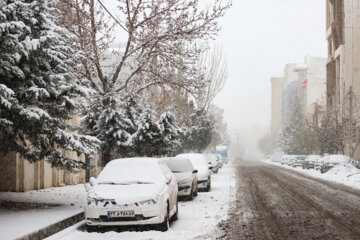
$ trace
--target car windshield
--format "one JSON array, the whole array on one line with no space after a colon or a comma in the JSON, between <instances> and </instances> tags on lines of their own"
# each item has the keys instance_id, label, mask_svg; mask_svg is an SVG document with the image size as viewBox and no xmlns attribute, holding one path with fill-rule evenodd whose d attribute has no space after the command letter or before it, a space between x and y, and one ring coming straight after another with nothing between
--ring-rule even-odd
<instances>
[{"instance_id":1,"label":"car windshield","mask_svg":"<svg viewBox=\"0 0 360 240\"><path fill-rule=\"evenodd\" d=\"M182 155L178 155L178 157L183 157L189 159L190 161L194 167L194 169L201 170L201 169L205 170L208 169L207 159L205 155L201 154L184 154Z\"/></svg>"},{"instance_id":2,"label":"car windshield","mask_svg":"<svg viewBox=\"0 0 360 240\"><path fill-rule=\"evenodd\" d=\"M173 158L175 159L171 159L165 160L166 165L169 167L172 172L176 173L185 172L189 172L193 171L193 168L189 160L185 159L179 159Z\"/></svg>"},{"instance_id":3,"label":"car windshield","mask_svg":"<svg viewBox=\"0 0 360 240\"><path fill-rule=\"evenodd\" d=\"M296 159L299 160L305 160L306 157L304 156L297 156Z\"/></svg>"}]
</instances>

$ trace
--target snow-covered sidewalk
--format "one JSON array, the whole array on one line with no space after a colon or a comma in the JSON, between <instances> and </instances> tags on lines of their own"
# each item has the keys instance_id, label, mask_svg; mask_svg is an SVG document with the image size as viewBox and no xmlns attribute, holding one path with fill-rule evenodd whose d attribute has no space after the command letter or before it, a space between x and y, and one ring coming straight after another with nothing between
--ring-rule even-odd
<instances>
[{"instance_id":1,"label":"snow-covered sidewalk","mask_svg":"<svg viewBox=\"0 0 360 240\"><path fill-rule=\"evenodd\" d=\"M83 211L82 203L86 193L84 186L80 185L69 186L54 188L44 189L36 191L20 192L0 192L0 202L7 202L7 205L18 205L10 209L4 208L6 209L0 208L0 239L13 239L21 237L70 217ZM10 204L13 202L17 204Z\"/></svg>"},{"instance_id":2,"label":"snow-covered sidewalk","mask_svg":"<svg viewBox=\"0 0 360 240\"><path fill-rule=\"evenodd\" d=\"M127 231L123 232L116 232L112 231L103 233L94 232L90 233L78 229L83 223L83 221L48 238L53 240L58 239L84 239L88 240L95 239L125 239L129 240L134 239L161 239L165 240L174 239L178 240L185 239L214 239L218 233L217 230L217 224L227 218L228 211L230 203L233 199L234 195L235 175L232 167L228 164L221 169L218 174L212 174L212 188L210 192L199 192L198 196L192 201L187 201L179 202L179 219L171 224L171 229L166 232L155 231L131 232Z\"/></svg>"},{"instance_id":3,"label":"snow-covered sidewalk","mask_svg":"<svg viewBox=\"0 0 360 240\"><path fill-rule=\"evenodd\" d=\"M323 174L318 170L312 169L308 169L310 170L299 168L301 167L295 168L285 165L281 165L280 163L267 160L263 160L263 162L285 168L291 169L311 176L320 179L337 183L345 185L353 188L360 189L360 170L349 164L340 164L331 169L327 172Z\"/></svg>"}]
</instances>

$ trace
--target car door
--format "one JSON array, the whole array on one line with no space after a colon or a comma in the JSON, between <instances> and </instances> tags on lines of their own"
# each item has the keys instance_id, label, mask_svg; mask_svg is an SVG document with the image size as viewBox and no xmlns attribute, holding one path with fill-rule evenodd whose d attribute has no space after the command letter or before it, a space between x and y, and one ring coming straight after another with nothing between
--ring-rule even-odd
<instances>
[{"instance_id":1,"label":"car door","mask_svg":"<svg viewBox=\"0 0 360 240\"><path fill-rule=\"evenodd\" d=\"M176 179L174 175L164 162L160 162L160 167L165 177L168 173L169 174L172 176L172 181L168 184L169 188L169 209L171 210L176 206L177 200L177 194L178 188Z\"/></svg>"}]
</instances>

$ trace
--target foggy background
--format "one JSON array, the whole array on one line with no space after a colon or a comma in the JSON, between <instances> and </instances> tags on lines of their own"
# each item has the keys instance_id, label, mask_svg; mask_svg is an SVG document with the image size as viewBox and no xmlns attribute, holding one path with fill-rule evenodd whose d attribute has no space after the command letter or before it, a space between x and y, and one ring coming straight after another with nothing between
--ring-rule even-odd
<instances>
[{"instance_id":1,"label":"foggy background","mask_svg":"<svg viewBox=\"0 0 360 240\"><path fill-rule=\"evenodd\" d=\"M270 111L271 97L270 76L283 76L283 70L286 63L303 63L306 56L327 57L327 45L325 35L325 1L321 0L233 0L233 5L221 21L222 28L215 42L217 46L222 46L224 54L227 58L229 77L225 87L215 99L215 103L225 110L225 118L228 124L228 130L232 140L232 153L240 153L248 158L256 157L258 140L266 134L269 129L271 116Z\"/></svg>"}]
</instances>

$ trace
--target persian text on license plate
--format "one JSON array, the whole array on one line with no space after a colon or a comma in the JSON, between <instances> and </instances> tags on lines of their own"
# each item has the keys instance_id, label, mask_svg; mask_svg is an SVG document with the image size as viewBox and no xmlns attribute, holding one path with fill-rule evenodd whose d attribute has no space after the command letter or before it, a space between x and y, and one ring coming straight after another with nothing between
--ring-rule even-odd
<instances>
[{"instance_id":1,"label":"persian text on license plate","mask_svg":"<svg viewBox=\"0 0 360 240\"><path fill-rule=\"evenodd\" d=\"M108 217L134 217L135 215L135 211L133 210L127 210L123 211L109 211L108 213Z\"/></svg>"}]
</instances>

